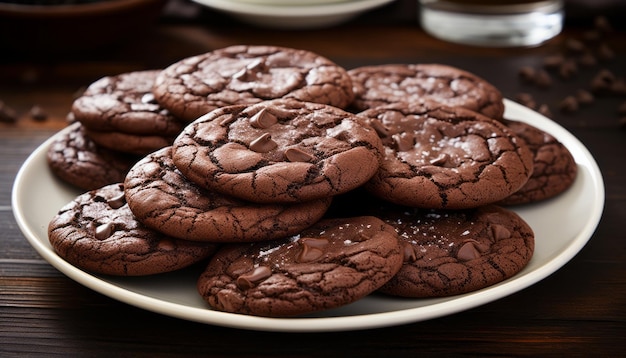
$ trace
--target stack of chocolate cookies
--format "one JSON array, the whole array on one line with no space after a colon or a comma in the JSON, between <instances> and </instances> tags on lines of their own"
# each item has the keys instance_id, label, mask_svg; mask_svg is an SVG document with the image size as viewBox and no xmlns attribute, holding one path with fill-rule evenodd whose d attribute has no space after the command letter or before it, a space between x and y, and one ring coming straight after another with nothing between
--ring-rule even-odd
<instances>
[{"instance_id":1,"label":"stack of chocolate cookies","mask_svg":"<svg viewBox=\"0 0 626 358\"><path fill-rule=\"evenodd\" d=\"M278 317L301 315L345 305L373 293L406 297L441 297L476 291L512 277L525 267L534 253L534 230L507 206L542 201L566 191L576 177L576 164L567 149L550 135L525 123L504 119L504 101L499 91L485 80L463 70L440 64L394 64L346 69L311 51L271 46L234 46L183 59L164 69L129 73L104 78L92 84L71 108L76 123L48 149L50 168L63 180L87 191L60 210L49 226L49 240L59 255L78 267L100 274L143 276L176 270L197 263L207 265L197 282L198 291L212 309L243 314ZM82 172L115 173L115 175L69 175Z\"/></svg>"}]
</instances>

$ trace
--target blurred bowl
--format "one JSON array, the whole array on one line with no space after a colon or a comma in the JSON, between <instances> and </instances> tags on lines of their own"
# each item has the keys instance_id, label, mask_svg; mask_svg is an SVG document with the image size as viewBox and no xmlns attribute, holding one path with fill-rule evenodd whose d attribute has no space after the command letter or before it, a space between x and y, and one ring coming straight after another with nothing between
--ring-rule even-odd
<instances>
[{"instance_id":1,"label":"blurred bowl","mask_svg":"<svg viewBox=\"0 0 626 358\"><path fill-rule=\"evenodd\" d=\"M40 55L44 57L48 54L65 53L77 53L88 50L104 50L102 46L109 46L135 39L139 33L155 24L160 15L167 0L48 0L9 2L5 0L0 0L0 44L4 52L11 50Z\"/></svg>"}]
</instances>

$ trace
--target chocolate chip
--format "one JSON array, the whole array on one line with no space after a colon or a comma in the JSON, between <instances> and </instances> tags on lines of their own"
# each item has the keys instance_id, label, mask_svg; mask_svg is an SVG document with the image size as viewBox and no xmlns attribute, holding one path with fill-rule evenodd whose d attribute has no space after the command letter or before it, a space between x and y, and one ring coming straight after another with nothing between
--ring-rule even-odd
<instances>
[{"instance_id":1,"label":"chocolate chip","mask_svg":"<svg viewBox=\"0 0 626 358\"><path fill-rule=\"evenodd\" d=\"M543 70L541 70L537 72L535 79L535 84L540 87L542 88L546 88L551 87L552 83L552 79L550 75L547 71Z\"/></svg>"},{"instance_id":2,"label":"chocolate chip","mask_svg":"<svg viewBox=\"0 0 626 358\"><path fill-rule=\"evenodd\" d=\"M40 106L36 105L31 108L29 113L30 113L31 118L37 121L45 121L48 117L47 113L40 107Z\"/></svg>"},{"instance_id":3,"label":"chocolate chip","mask_svg":"<svg viewBox=\"0 0 626 358\"><path fill-rule=\"evenodd\" d=\"M142 96L141 101L142 103L153 104L157 104L154 94L149 92L150 93L146 93Z\"/></svg>"},{"instance_id":4,"label":"chocolate chip","mask_svg":"<svg viewBox=\"0 0 626 358\"><path fill-rule=\"evenodd\" d=\"M277 147L277 143L273 141L269 133L264 133L264 134L252 141L249 146L250 150L260 153L266 153L276 148Z\"/></svg>"},{"instance_id":5,"label":"chocolate chip","mask_svg":"<svg viewBox=\"0 0 626 358\"><path fill-rule=\"evenodd\" d=\"M543 64L544 68L549 69L556 69L560 67L563 63L565 60L564 56L560 55L552 55L545 57L543 60Z\"/></svg>"},{"instance_id":6,"label":"chocolate chip","mask_svg":"<svg viewBox=\"0 0 626 358\"><path fill-rule=\"evenodd\" d=\"M579 57L578 62L581 65L585 67L592 67L596 65L597 64L597 60L593 53L589 52L585 52L584 54Z\"/></svg>"},{"instance_id":7,"label":"chocolate chip","mask_svg":"<svg viewBox=\"0 0 626 358\"><path fill-rule=\"evenodd\" d=\"M407 133L400 133L398 134L394 134L392 137L395 147L396 150L401 152L404 151L408 151L414 148L415 144L414 137L410 135Z\"/></svg>"},{"instance_id":8,"label":"chocolate chip","mask_svg":"<svg viewBox=\"0 0 626 358\"><path fill-rule=\"evenodd\" d=\"M266 70L267 66L264 61L264 60L259 58L249 64L244 68L232 75L232 78L241 81L251 81L255 80L258 76L258 74Z\"/></svg>"},{"instance_id":9,"label":"chocolate chip","mask_svg":"<svg viewBox=\"0 0 626 358\"><path fill-rule=\"evenodd\" d=\"M315 260L323 256L324 252L324 248L329 244L329 240L322 238L305 238L298 240L301 244L302 249L300 253L297 258L297 262L310 262Z\"/></svg>"},{"instance_id":10,"label":"chocolate chip","mask_svg":"<svg viewBox=\"0 0 626 358\"><path fill-rule=\"evenodd\" d=\"M519 93L515 96L515 100L519 103L529 108L534 109L536 108L536 103L532 95L528 93Z\"/></svg>"},{"instance_id":11,"label":"chocolate chip","mask_svg":"<svg viewBox=\"0 0 626 358\"><path fill-rule=\"evenodd\" d=\"M584 32L582 36L584 41L588 43L596 43L600 41L602 37L602 35L600 31L596 29L592 30L589 30Z\"/></svg>"},{"instance_id":12,"label":"chocolate chip","mask_svg":"<svg viewBox=\"0 0 626 358\"><path fill-rule=\"evenodd\" d=\"M600 44L596 50L597 57L601 60L605 60L606 61L612 60L615 56L614 52L608 45L603 43L604 44Z\"/></svg>"},{"instance_id":13,"label":"chocolate chip","mask_svg":"<svg viewBox=\"0 0 626 358\"><path fill-rule=\"evenodd\" d=\"M593 103L595 99L593 95L593 94L588 91L583 89L579 89L576 93L576 98L580 104L587 105L588 105Z\"/></svg>"},{"instance_id":14,"label":"chocolate chip","mask_svg":"<svg viewBox=\"0 0 626 358\"><path fill-rule=\"evenodd\" d=\"M524 66L519 69L518 74L519 76L524 82L529 83L533 83L534 81L536 72L534 68L529 66Z\"/></svg>"},{"instance_id":15,"label":"chocolate chip","mask_svg":"<svg viewBox=\"0 0 626 358\"><path fill-rule=\"evenodd\" d=\"M120 207L124 206L126 202L125 195L126 194L122 193L117 196L108 200L107 202L111 208L115 209L119 209Z\"/></svg>"},{"instance_id":16,"label":"chocolate chip","mask_svg":"<svg viewBox=\"0 0 626 358\"><path fill-rule=\"evenodd\" d=\"M573 96L567 96L560 102L559 107L562 112L572 113L573 112L577 111L579 108L579 104L575 97Z\"/></svg>"},{"instance_id":17,"label":"chocolate chip","mask_svg":"<svg viewBox=\"0 0 626 358\"><path fill-rule=\"evenodd\" d=\"M389 133L389 129L380 122L378 121L372 121L370 124L372 128L376 131L379 136L379 137L384 138L388 137Z\"/></svg>"},{"instance_id":18,"label":"chocolate chip","mask_svg":"<svg viewBox=\"0 0 626 358\"><path fill-rule=\"evenodd\" d=\"M626 115L626 101L625 101L621 103L618 108L618 114L622 115Z\"/></svg>"},{"instance_id":19,"label":"chocolate chip","mask_svg":"<svg viewBox=\"0 0 626 358\"><path fill-rule=\"evenodd\" d=\"M619 78L611 84L610 88L610 92L615 95L619 95L621 96L626 95L626 83L623 78Z\"/></svg>"},{"instance_id":20,"label":"chocolate chip","mask_svg":"<svg viewBox=\"0 0 626 358\"><path fill-rule=\"evenodd\" d=\"M495 240L498 240L507 239L511 237L511 233L509 229L502 225L496 224L495 224L491 226L492 235Z\"/></svg>"},{"instance_id":21,"label":"chocolate chip","mask_svg":"<svg viewBox=\"0 0 626 358\"><path fill-rule=\"evenodd\" d=\"M114 230L114 226L111 222L107 222L109 223L102 224L96 227L95 234L95 238L99 240L104 240L110 237Z\"/></svg>"},{"instance_id":22,"label":"chocolate chip","mask_svg":"<svg viewBox=\"0 0 626 358\"><path fill-rule=\"evenodd\" d=\"M563 63L559 69L559 73L560 77L564 79L568 79L578 73L578 68L576 63L572 60L568 60Z\"/></svg>"},{"instance_id":23,"label":"chocolate chip","mask_svg":"<svg viewBox=\"0 0 626 358\"><path fill-rule=\"evenodd\" d=\"M0 122L10 123L14 123L17 122L18 118L17 113L14 109L8 106L2 101L0 101Z\"/></svg>"},{"instance_id":24,"label":"chocolate chip","mask_svg":"<svg viewBox=\"0 0 626 358\"><path fill-rule=\"evenodd\" d=\"M584 43L581 41L577 39L573 38L568 38L567 40L566 38L565 46L568 51L575 53L579 53L584 51L586 47Z\"/></svg>"},{"instance_id":25,"label":"chocolate chip","mask_svg":"<svg viewBox=\"0 0 626 358\"><path fill-rule=\"evenodd\" d=\"M246 290L254 287L260 282L268 278L272 275L271 269L265 266L259 266L250 272L245 274L238 277L236 281L236 285L242 290Z\"/></svg>"},{"instance_id":26,"label":"chocolate chip","mask_svg":"<svg viewBox=\"0 0 626 358\"><path fill-rule=\"evenodd\" d=\"M538 112L539 113L548 118L552 118L553 115L552 112L547 104L541 104L537 110Z\"/></svg>"},{"instance_id":27,"label":"chocolate chip","mask_svg":"<svg viewBox=\"0 0 626 358\"><path fill-rule=\"evenodd\" d=\"M265 108L260 110L260 111L250 118L250 123L252 127L262 129L266 129L270 127L278 122L277 118Z\"/></svg>"},{"instance_id":28,"label":"chocolate chip","mask_svg":"<svg viewBox=\"0 0 626 358\"><path fill-rule=\"evenodd\" d=\"M288 148L285 152L285 156L289 162L310 162L315 159L315 157L297 148Z\"/></svg>"},{"instance_id":29,"label":"chocolate chip","mask_svg":"<svg viewBox=\"0 0 626 358\"><path fill-rule=\"evenodd\" d=\"M610 91L612 85L616 79L615 75L611 71L604 69L598 72L592 79L590 84L592 91L597 93L600 92L605 92Z\"/></svg>"},{"instance_id":30,"label":"chocolate chip","mask_svg":"<svg viewBox=\"0 0 626 358\"><path fill-rule=\"evenodd\" d=\"M457 259L461 260L462 261L468 261L479 258L481 255L480 253L475 246L473 241L468 241L463 244L460 248L457 253Z\"/></svg>"},{"instance_id":31,"label":"chocolate chip","mask_svg":"<svg viewBox=\"0 0 626 358\"><path fill-rule=\"evenodd\" d=\"M226 127L237 120L237 116L233 115L225 115L223 119L222 117L219 122L219 125L223 127Z\"/></svg>"},{"instance_id":32,"label":"chocolate chip","mask_svg":"<svg viewBox=\"0 0 626 358\"><path fill-rule=\"evenodd\" d=\"M404 262L414 262L417 260L417 256L413 247L413 245L407 242L402 241L403 245L403 250Z\"/></svg>"},{"instance_id":33,"label":"chocolate chip","mask_svg":"<svg viewBox=\"0 0 626 358\"><path fill-rule=\"evenodd\" d=\"M445 153L443 153L438 156L437 157L430 160L430 164L437 166L442 166L448 161L449 157L449 155Z\"/></svg>"}]
</instances>

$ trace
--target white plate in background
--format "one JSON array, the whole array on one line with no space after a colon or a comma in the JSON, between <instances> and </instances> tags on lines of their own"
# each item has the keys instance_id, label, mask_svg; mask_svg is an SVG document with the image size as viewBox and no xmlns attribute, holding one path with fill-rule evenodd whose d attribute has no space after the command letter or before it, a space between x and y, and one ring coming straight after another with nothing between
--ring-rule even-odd
<instances>
[{"instance_id":1,"label":"white plate in background","mask_svg":"<svg viewBox=\"0 0 626 358\"><path fill-rule=\"evenodd\" d=\"M309 1L307 5L270 5L259 3L259 0L251 0L255 3L242 0L192 0L195 2L222 12L227 13L244 22L258 26L283 29L305 29L329 27L345 22L364 12L384 5L395 0L359 0L328 2L313 4Z\"/></svg>"}]
</instances>

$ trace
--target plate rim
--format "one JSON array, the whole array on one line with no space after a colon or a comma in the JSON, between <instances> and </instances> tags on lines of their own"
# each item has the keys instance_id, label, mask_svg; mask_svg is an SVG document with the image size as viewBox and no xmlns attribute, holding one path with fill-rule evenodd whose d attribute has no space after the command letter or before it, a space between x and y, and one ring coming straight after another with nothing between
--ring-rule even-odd
<instances>
[{"instance_id":1,"label":"plate rim","mask_svg":"<svg viewBox=\"0 0 626 358\"><path fill-rule=\"evenodd\" d=\"M344 14L355 13L370 9L390 3L396 0L357 0L318 4L292 6L286 5L266 5L255 3L248 3L236 1L220 0L191 0L197 3L219 10L244 15L266 16L274 18L281 17L297 18L308 17L335 16Z\"/></svg>"},{"instance_id":2,"label":"plate rim","mask_svg":"<svg viewBox=\"0 0 626 358\"><path fill-rule=\"evenodd\" d=\"M27 158L18 171L13 184L11 196L12 211L19 228L32 247L50 264L69 278L99 293L122 302L157 313L190 321L226 327L264 331L295 332L323 332L356 330L378 328L418 322L453 314L483 305L520 291L548 277L569 262L589 242L599 223L604 209L605 193L603 178L597 163L586 147L572 134L559 124L518 103L505 99L505 109L540 117L545 119L539 127L561 140L566 135L568 141L576 143L576 147L571 149L575 158L584 158L586 166L592 174L595 201L588 220L563 251L529 274L513 277L498 284L470 293L452 297L444 301L430 305L384 312L344 316L304 318L274 318L235 314L190 306L144 295L119 286L80 269L63 260L50 248L46 247L27 223L20 195L23 191L24 179L29 171L35 170L31 163L42 156L56 136L69 129L65 128L50 137L36 148ZM451 303L460 303L451 309ZM518 121L524 118L510 118Z\"/></svg>"}]
</instances>

